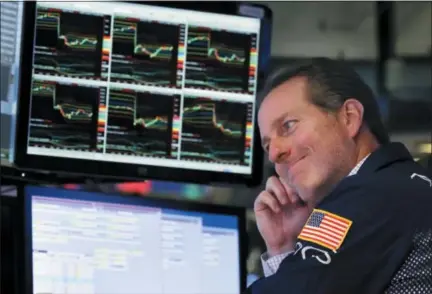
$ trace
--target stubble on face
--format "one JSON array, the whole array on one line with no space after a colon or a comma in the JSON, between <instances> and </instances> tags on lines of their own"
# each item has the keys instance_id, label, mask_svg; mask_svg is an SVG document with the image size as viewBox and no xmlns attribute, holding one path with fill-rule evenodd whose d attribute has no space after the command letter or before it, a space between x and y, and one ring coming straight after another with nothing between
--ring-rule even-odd
<instances>
[{"instance_id":1,"label":"stubble on face","mask_svg":"<svg viewBox=\"0 0 432 294\"><path fill-rule=\"evenodd\" d=\"M274 89L265 99L260 109L258 120L262 137L270 141L269 146L271 153L272 143L277 142L278 148L288 154L275 162L275 167L278 175L294 188L302 199L307 202L322 197L321 194L326 193L335 183L341 174L345 173L346 159L346 136L343 127L337 119L337 115L328 113L311 103L308 98L307 83L306 78L294 78ZM298 121L292 131L285 133L277 131L278 124L274 124L275 119L287 112L289 117Z\"/></svg>"}]
</instances>

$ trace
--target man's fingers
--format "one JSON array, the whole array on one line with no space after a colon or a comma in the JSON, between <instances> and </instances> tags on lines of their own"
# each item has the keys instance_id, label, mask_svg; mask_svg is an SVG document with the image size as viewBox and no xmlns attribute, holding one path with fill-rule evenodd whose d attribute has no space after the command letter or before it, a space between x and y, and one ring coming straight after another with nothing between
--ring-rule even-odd
<instances>
[{"instance_id":1,"label":"man's fingers","mask_svg":"<svg viewBox=\"0 0 432 294\"><path fill-rule=\"evenodd\" d=\"M301 203L303 202L295 190L286 183L283 178L279 178L280 182L287 194L291 202L295 204Z\"/></svg>"},{"instance_id":2,"label":"man's fingers","mask_svg":"<svg viewBox=\"0 0 432 294\"><path fill-rule=\"evenodd\" d=\"M295 191L281 178L275 176L271 176L267 181L265 190L260 193L255 201L254 208L256 212L268 209L276 213L280 212L284 206L292 204L299 204L303 203Z\"/></svg>"},{"instance_id":3,"label":"man's fingers","mask_svg":"<svg viewBox=\"0 0 432 294\"><path fill-rule=\"evenodd\" d=\"M254 208L255 212L261 211L270 208L273 212L277 213L281 211L281 207L278 201L272 194L267 191L262 191L258 196L256 200L255 201Z\"/></svg>"},{"instance_id":4,"label":"man's fingers","mask_svg":"<svg viewBox=\"0 0 432 294\"><path fill-rule=\"evenodd\" d=\"M286 190L279 179L278 177L272 176L267 180L266 187L266 191L274 195L281 205L286 205L289 201L290 199L288 194L287 196L287 192Z\"/></svg>"}]
</instances>

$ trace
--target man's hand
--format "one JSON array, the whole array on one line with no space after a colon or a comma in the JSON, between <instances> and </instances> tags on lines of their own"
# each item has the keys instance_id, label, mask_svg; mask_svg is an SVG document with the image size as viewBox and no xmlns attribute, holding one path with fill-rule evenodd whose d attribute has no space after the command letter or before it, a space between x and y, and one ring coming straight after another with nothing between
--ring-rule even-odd
<instances>
[{"instance_id":1,"label":"man's hand","mask_svg":"<svg viewBox=\"0 0 432 294\"><path fill-rule=\"evenodd\" d=\"M258 229L266 244L268 253L272 256L288 251L294 250L297 237L300 233L310 214L312 209L305 204L299 197L293 189L288 186L285 182L276 176L272 176L267 181L265 190L260 193L254 203L254 208Z\"/></svg>"}]
</instances>

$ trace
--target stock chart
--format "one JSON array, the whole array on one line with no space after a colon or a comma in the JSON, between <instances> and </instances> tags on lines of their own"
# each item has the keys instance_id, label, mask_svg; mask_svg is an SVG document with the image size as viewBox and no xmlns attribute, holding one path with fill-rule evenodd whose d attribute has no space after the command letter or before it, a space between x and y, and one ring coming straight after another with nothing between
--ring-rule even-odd
<instances>
[{"instance_id":1,"label":"stock chart","mask_svg":"<svg viewBox=\"0 0 432 294\"><path fill-rule=\"evenodd\" d=\"M246 103L231 102L220 100L212 100L208 98L190 97L185 97L183 107L183 113L181 147L180 155L181 159L185 159L230 164L244 164L244 159L246 118L248 111Z\"/></svg>"},{"instance_id":2,"label":"stock chart","mask_svg":"<svg viewBox=\"0 0 432 294\"><path fill-rule=\"evenodd\" d=\"M93 78L97 79L106 78L107 73L103 71L103 65L102 50L105 20L103 16L89 15L59 11L58 10L52 11L39 9L37 13L36 28L36 47L34 65L35 73L46 73L56 75L80 78Z\"/></svg>"},{"instance_id":3,"label":"stock chart","mask_svg":"<svg viewBox=\"0 0 432 294\"><path fill-rule=\"evenodd\" d=\"M111 88L108 109L108 121L106 145L106 152L133 155L138 156L161 157L171 157L171 147L173 116L174 105L179 96L173 96L157 94L148 92L136 92L131 90L115 89Z\"/></svg>"},{"instance_id":4,"label":"stock chart","mask_svg":"<svg viewBox=\"0 0 432 294\"><path fill-rule=\"evenodd\" d=\"M245 34L214 30L207 28L190 26L188 31L187 46L185 87L245 93L249 92L248 85L250 56L251 36Z\"/></svg>"},{"instance_id":5,"label":"stock chart","mask_svg":"<svg viewBox=\"0 0 432 294\"><path fill-rule=\"evenodd\" d=\"M34 81L32 87L32 103L30 123L29 146L43 147L61 149L70 149L84 151L93 151L96 149L97 135L97 124L100 89L96 87L77 86L44 81Z\"/></svg>"},{"instance_id":6,"label":"stock chart","mask_svg":"<svg viewBox=\"0 0 432 294\"><path fill-rule=\"evenodd\" d=\"M180 29L178 25L141 21L128 18L115 17L114 21L113 34L113 51L111 77L112 81L131 82L139 84L151 84L161 86L177 86L177 64Z\"/></svg>"}]
</instances>

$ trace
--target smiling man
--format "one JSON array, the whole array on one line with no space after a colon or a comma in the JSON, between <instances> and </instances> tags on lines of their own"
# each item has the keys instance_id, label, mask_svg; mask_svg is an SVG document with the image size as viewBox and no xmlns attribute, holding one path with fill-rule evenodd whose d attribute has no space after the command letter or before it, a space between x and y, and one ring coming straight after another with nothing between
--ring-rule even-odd
<instances>
[{"instance_id":1,"label":"smiling man","mask_svg":"<svg viewBox=\"0 0 432 294\"><path fill-rule=\"evenodd\" d=\"M379 110L372 91L351 68L342 62L319 57L293 70L282 68L271 76L264 89L264 99L259 110L258 120L263 146L278 175L268 178L265 189L257 196L254 207L258 228L267 246L267 252L261 256L266 278L258 280L248 289L249 293L269 294L290 293L351 293L432 293L432 187L424 169L415 163L403 144L390 142L380 117Z\"/></svg>"}]
</instances>

